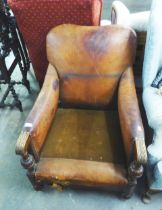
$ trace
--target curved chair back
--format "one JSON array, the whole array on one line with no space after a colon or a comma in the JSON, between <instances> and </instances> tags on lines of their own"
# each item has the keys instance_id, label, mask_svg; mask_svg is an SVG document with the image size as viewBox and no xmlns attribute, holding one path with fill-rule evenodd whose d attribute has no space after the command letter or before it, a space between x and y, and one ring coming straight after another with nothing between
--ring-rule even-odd
<instances>
[{"instance_id":1,"label":"curved chair back","mask_svg":"<svg viewBox=\"0 0 162 210\"><path fill-rule=\"evenodd\" d=\"M57 70L60 81L60 98L64 103L77 104L100 106L107 106L113 97L121 75L134 62L136 39L134 32L128 28L119 27L119 26L92 27L84 26L82 27L74 25L62 25L51 30L47 37L47 54L48 60Z\"/></svg>"}]
</instances>

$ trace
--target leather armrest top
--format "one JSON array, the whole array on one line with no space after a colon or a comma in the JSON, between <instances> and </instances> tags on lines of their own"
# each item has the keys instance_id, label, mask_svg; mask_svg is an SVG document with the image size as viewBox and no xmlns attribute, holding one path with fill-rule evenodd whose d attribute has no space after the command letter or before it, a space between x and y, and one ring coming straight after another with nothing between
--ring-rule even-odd
<instances>
[{"instance_id":1,"label":"leather armrest top","mask_svg":"<svg viewBox=\"0 0 162 210\"><path fill-rule=\"evenodd\" d=\"M142 122L138 104L136 92L134 83L133 72L131 67L128 67L124 73L123 74L120 81L118 95L118 107L120 122L123 139L124 146L127 158L127 160L129 163L132 159L138 161L136 162L145 163L147 158L145 145L144 142L144 130Z\"/></svg>"}]
</instances>

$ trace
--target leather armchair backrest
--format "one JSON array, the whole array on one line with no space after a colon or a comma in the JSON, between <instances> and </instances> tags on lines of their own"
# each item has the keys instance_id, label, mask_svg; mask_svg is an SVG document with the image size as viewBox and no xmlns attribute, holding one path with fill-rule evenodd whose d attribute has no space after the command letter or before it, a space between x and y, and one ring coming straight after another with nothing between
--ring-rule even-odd
<instances>
[{"instance_id":1,"label":"leather armchair backrest","mask_svg":"<svg viewBox=\"0 0 162 210\"><path fill-rule=\"evenodd\" d=\"M60 98L64 103L99 106L107 106L111 100L117 87L121 75L125 69L133 64L135 52L136 40L134 32L130 29L117 26L109 26L101 27L95 26L91 27L87 26L78 26L68 24L70 25L62 25L55 28L50 31L47 37L47 54L48 60L57 70L60 81Z\"/></svg>"}]
</instances>

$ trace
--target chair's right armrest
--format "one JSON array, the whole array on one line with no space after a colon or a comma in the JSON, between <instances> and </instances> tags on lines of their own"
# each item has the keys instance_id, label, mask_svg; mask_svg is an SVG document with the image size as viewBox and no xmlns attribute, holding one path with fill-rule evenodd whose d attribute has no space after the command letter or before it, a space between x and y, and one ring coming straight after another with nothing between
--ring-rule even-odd
<instances>
[{"instance_id":1,"label":"chair's right armrest","mask_svg":"<svg viewBox=\"0 0 162 210\"><path fill-rule=\"evenodd\" d=\"M32 151L33 155L38 158L39 154L52 121L54 117L55 113L57 109L59 94L59 81L57 73L54 67L50 64L49 64L43 86L31 111L24 125L23 129L19 138L16 145L16 153L21 155L25 155L25 154L28 150L30 144Z\"/></svg>"},{"instance_id":2,"label":"chair's right armrest","mask_svg":"<svg viewBox=\"0 0 162 210\"><path fill-rule=\"evenodd\" d=\"M139 163L140 164L146 164L147 160L147 156L145 142L144 128L143 127L140 111L137 98L134 81L133 71L132 67L128 67L123 74L120 80L118 94L118 105L119 117L121 128L123 138L123 142L127 159L127 162L130 163L131 161L135 161Z\"/></svg>"}]
</instances>

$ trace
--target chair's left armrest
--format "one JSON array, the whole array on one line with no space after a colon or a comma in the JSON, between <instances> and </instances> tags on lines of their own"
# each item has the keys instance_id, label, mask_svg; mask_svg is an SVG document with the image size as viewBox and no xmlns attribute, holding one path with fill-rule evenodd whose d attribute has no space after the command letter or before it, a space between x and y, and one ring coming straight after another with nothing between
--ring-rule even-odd
<instances>
[{"instance_id":1,"label":"chair's left armrest","mask_svg":"<svg viewBox=\"0 0 162 210\"><path fill-rule=\"evenodd\" d=\"M118 106L119 116L124 145L125 151L127 158L127 162L134 161L134 160L141 164L145 164L147 161L147 154L145 144L145 139L144 130L141 117L138 103L137 98L134 82L133 72L132 67L128 67L123 74L120 81L118 93Z\"/></svg>"},{"instance_id":2,"label":"chair's left armrest","mask_svg":"<svg viewBox=\"0 0 162 210\"><path fill-rule=\"evenodd\" d=\"M28 152L29 145L31 145L31 148L34 155L37 159L39 157L39 153L44 142L45 138L47 134L56 112L58 104L59 92L59 81L57 73L55 68L50 64L49 64L46 75L44 83L42 88L32 109L29 114L25 122L21 133L18 139L16 146L16 153L23 156Z\"/></svg>"}]
</instances>

